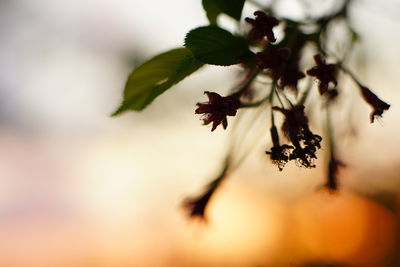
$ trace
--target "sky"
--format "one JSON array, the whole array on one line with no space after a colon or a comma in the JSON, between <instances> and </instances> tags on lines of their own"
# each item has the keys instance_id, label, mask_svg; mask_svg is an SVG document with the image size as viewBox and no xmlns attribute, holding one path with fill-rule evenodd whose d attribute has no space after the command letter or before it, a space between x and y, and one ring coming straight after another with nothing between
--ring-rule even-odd
<instances>
[{"instance_id":1,"label":"sky","mask_svg":"<svg viewBox=\"0 0 400 267\"><path fill-rule=\"evenodd\" d=\"M183 82L157 100L145 112L128 114L115 118L109 117L121 100L124 83L134 64L163 51L182 45L184 36L191 28L207 24L200 1L79 0L1 0L0 6L0 183L0 265L11 266L157 266L244 266L278 261L287 248L303 247L304 251L291 255L293 261L321 257L342 259L369 244L357 245L325 255L316 248L318 241L301 238L289 245L285 244L288 218L294 216L294 220L308 229L315 227L310 218L343 212L369 229L367 217L376 216L382 220L383 237L388 237L395 227L393 215L369 200L347 193L338 201L312 194L321 181L321 168L312 173L291 167L285 175L270 167L257 167L262 160L254 156L257 164L250 162L224 187L211 212L214 223L208 228L188 222L179 205L188 194L197 192L219 168L226 148L228 133L223 131L210 132L194 113L195 103L204 100L203 92L217 86L219 91L227 91L235 81L234 73L228 69L215 67L204 70ZM398 165L400 153L396 148L400 138L399 68L396 64L400 61L398 29L400 22L397 17L400 5L397 1L357 0L352 8L354 24L361 34L363 42L359 50L364 52L367 67L354 70L367 84L392 105L381 121L373 125L368 122L369 107L353 107L358 129L358 137L344 140L342 153L351 163L346 173L345 187L362 192L399 189ZM310 209L324 209L313 206L314 201L325 203L329 208L325 214L310 214ZM293 1L285 0L282 9L290 15ZM353 223L337 222L352 234ZM245 6L245 15L250 15L255 7ZM221 18L228 29L233 24L226 18ZM300 201L293 204L294 197L303 196ZM352 211L348 206L360 211L352 215Z\"/></svg>"}]
</instances>

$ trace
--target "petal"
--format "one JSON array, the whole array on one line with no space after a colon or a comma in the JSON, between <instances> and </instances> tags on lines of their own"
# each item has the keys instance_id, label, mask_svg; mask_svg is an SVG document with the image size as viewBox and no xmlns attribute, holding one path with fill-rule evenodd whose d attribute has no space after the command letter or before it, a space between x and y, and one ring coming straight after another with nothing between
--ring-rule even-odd
<instances>
[{"instance_id":1,"label":"petal","mask_svg":"<svg viewBox=\"0 0 400 267\"><path fill-rule=\"evenodd\" d=\"M224 129L226 129L228 125L227 118L225 117L222 121L222 125Z\"/></svg>"},{"instance_id":2,"label":"petal","mask_svg":"<svg viewBox=\"0 0 400 267\"><path fill-rule=\"evenodd\" d=\"M209 99L209 103L212 103L221 99L222 99L222 95L221 97L218 93L206 91L203 93L206 94Z\"/></svg>"}]
</instances>

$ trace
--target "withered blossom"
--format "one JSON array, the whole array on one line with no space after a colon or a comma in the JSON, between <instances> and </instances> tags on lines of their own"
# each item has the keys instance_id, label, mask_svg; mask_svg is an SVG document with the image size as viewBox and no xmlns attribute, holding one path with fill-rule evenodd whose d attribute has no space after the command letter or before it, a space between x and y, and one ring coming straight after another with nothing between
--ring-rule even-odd
<instances>
[{"instance_id":1,"label":"withered blossom","mask_svg":"<svg viewBox=\"0 0 400 267\"><path fill-rule=\"evenodd\" d=\"M322 137L311 132L308 125L308 119L305 114L303 105L292 106L291 110L278 107L273 107L274 110L279 111L286 117L282 126L282 130L286 135L289 139L293 145L292 150L289 156L289 160L294 160L301 166L308 168L315 168L314 159L318 158L316 155L317 149L321 148Z\"/></svg>"},{"instance_id":2,"label":"withered blossom","mask_svg":"<svg viewBox=\"0 0 400 267\"><path fill-rule=\"evenodd\" d=\"M260 40L264 38L266 36L268 41L272 43L276 41L276 39L273 32L273 27L277 26L279 24L279 20L274 17L269 15L262 11L257 11L255 12L254 13L255 19L249 18L245 18L246 22L252 25L252 29L250 31L249 35L252 39L256 40Z\"/></svg>"},{"instance_id":3,"label":"withered blossom","mask_svg":"<svg viewBox=\"0 0 400 267\"><path fill-rule=\"evenodd\" d=\"M273 164L277 165L280 171L282 171L285 165L289 160L291 150L295 147L286 144L282 145L280 145L278 131L276 127L273 123L270 129L271 138L273 145L273 146L270 151L266 151L266 154L270 155L270 160L271 160Z\"/></svg>"},{"instance_id":4,"label":"withered blossom","mask_svg":"<svg viewBox=\"0 0 400 267\"><path fill-rule=\"evenodd\" d=\"M194 218L205 219L205 211L208 203L214 191L214 189L213 188L209 188L206 192L199 196L198 197L188 198L183 201L183 207L187 212L189 217Z\"/></svg>"},{"instance_id":5,"label":"withered blossom","mask_svg":"<svg viewBox=\"0 0 400 267\"><path fill-rule=\"evenodd\" d=\"M225 164L219 175L213 180L208 184L204 192L198 196L187 198L183 201L182 206L187 211L189 218L197 218L201 220L206 221L206 209L212 196L214 195L216 190L218 189L222 182L227 176L227 174L229 167L229 160L226 160Z\"/></svg>"},{"instance_id":6,"label":"withered blossom","mask_svg":"<svg viewBox=\"0 0 400 267\"><path fill-rule=\"evenodd\" d=\"M286 48L280 48L278 49L270 47L271 48L264 52L257 53L258 67L261 69L265 69L270 71L274 79L278 79L283 74L286 63L289 58L290 54L290 49Z\"/></svg>"},{"instance_id":7,"label":"withered blossom","mask_svg":"<svg viewBox=\"0 0 400 267\"><path fill-rule=\"evenodd\" d=\"M305 145L318 148L319 150L321 147L321 145L322 137L316 134L314 134L308 129L304 129L303 132L302 136L300 137L304 142Z\"/></svg>"},{"instance_id":8,"label":"withered blossom","mask_svg":"<svg viewBox=\"0 0 400 267\"><path fill-rule=\"evenodd\" d=\"M304 146L306 147L297 146L293 151L290 156L290 160L295 160L300 167L310 168L314 168L317 166L314 164L314 160L317 159L316 154L316 147L312 146Z\"/></svg>"},{"instance_id":9,"label":"withered blossom","mask_svg":"<svg viewBox=\"0 0 400 267\"><path fill-rule=\"evenodd\" d=\"M362 96L367 103L373 108L373 110L370 115L370 119L371 123L373 123L375 118L378 117L382 117L382 115L384 111L389 109L390 105L380 99L368 88L362 85L359 85L361 92Z\"/></svg>"},{"instance_id":10,"label":"withered blossom","mask_svg":"<svg viewBox=\"0 0 400 267\"><path fill-rule=\"evenodd\" d=\"M289 160L290 158L291 152L294 148L295 147L285 144L284 145L276 146L271 147L271 151L266 151L266 154L270 155L270 158L273 164L278 166L279 170L282 171L284 167Z\"/></svg>"},{"instance_id":11,"label":"withered blossom","mask_svg":"<svg viewBox=\"0 0 400 267\"><path fill-rule=\"evenodd\" d=\"M332 83L335 87L337 84L337 65L335 64L328 64L322 59L320 55L316 55L315 54L314 59L317 65L307 71L307 74L316 78L319 80L319 91L321 95L325 93L329 88L329 84Z\"/></svg>"},{"instance_id":12,"label":"withered blossom","mask_svg":"<svg viewBox=\"0 0 400 267\"><path fill-rule=\"evenodd\" d=\"M228 124L226 116L235 116L239 107L240 107L240 103L239 96L234 94L229 96L224 97L219 95L218 93L205 91L205 93L209 99L209 101L204 103L197 103L198 108L195 111L196 114L203 114L202 118L205 125L212 123L212 127L211 131L214 131L218 125L222 124L222 128L226 129Z\"/></svg>"}]
</instances>

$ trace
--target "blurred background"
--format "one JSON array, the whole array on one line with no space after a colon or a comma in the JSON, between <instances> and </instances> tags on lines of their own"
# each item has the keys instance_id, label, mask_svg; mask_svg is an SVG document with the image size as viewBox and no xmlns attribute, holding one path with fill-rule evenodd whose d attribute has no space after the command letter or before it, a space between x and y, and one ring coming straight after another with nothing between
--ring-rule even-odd
<instances>
[{"instance_id":1,"label":"blurred background","mask_svg":"<svg viewBox=\"0 0 400 267\"><path fill-rule=\"evenodd\" d=\"M195 27L208 24L199 0L182 1L98 0L0 0L0 266L77 266L110 267L141 266L146 267L259 266L400 266L400 196L400 94L398 88L400 73L399 0L356 0L351 10L353 27L360 32L362 43L355 48L362 56L362 67L353 71L384 100L392 106L379 123L369 124L369 107L361 101L351 104L351 119L336 122L338 127L354 125L354 136L340 138L339 155L348 166L340 172L341 192L332 195L318 189L325 179L324 160L318 161L319 168L310 170L289 166L281 173L265 157L266 144L255 149L254 154L222 187L211 203L208 224L189 221L180 207L185 196L198 192L218 171L225 153L229 132L219 129L211 134L194 113L195 103L205 100L203 90L225 92L235 83L235 68L206 67L160 97L144 112L127 114L114 118L109 117L120 103L125 79L134 66L153 55L181 45L186 32ZM295 17L299 8L293 0L282 0L282 10ZM255 6L245 5L244 17L253 13ZM230 20L222 16L221 21L229 28ZM322 8L331 1L319 0Z\"/></svg>"}]
</instances>

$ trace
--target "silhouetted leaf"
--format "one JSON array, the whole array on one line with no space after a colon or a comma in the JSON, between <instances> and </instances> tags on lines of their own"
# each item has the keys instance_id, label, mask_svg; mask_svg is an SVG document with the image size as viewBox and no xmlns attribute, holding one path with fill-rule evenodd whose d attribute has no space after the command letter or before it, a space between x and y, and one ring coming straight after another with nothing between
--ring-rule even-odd
<instances>
[{"instance_id":1,"label":"silhouetted leaf","mask_svg":"<svg viewBox=\"0 0 400 267\"><path fill-rule=\"evenodd\" d=\"M223 13L239 21L241 17L241 15L245 0L203 0L202 3L204 10L206 11L207 17L209 20L210 24L216 24L216 21L219 14Z\"/></svg>"},{"instance_id":2,"label":"silhouetted leaf","mask_svg":"<svg viewBox=\"0 0 400 267\"><path fill-rule=\"evenodd\" d=\"M216 26L204 26L191 30L186 36L185 41L185 45L193 54L196 59L205 63L209 64L226 66L236 64L241 62L251 55L246 42L243 38L232 35L230 32Z\"/></svg>"},{"instance_id":3,"label":"silhouetted leaf","mask_svg":"<svg viewBox=\"0 0 400 267\"><path fill-rule=\"evenodd\" d=\"M158 55L143 64L134 70L129 76L125 86L123 103L112 115L112 117L128 110L134 110L139 111L143 109L158 96L174 85L200 68L203 64L194 58L192 53L186 48L178 48Z\"/></svg>"},{"instance_id":4,"label":"silhouetted leaf","mask_svg":"<svg viewBox=\"0 0 400 267\"><path fill-rule=\"evenodd\" d=\"M212 24L217 24L217 18L218 16L221 12L217 5L216 6L215 0L203 0L202 3L203 7L206 12L207 17L211 25Z\"/></svg>"}]
</instances>

